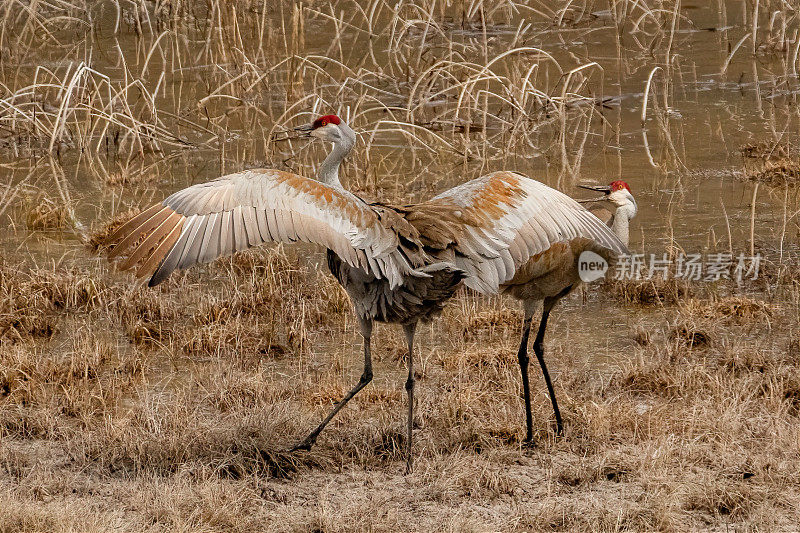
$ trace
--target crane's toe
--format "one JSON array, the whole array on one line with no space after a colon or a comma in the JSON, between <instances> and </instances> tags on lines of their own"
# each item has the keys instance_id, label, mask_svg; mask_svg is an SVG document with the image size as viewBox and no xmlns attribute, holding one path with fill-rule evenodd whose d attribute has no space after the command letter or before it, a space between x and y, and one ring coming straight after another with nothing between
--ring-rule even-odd
<instances>
[{"instance_id":1,"label":"crane's toe","mask_svg":"<svg viewBox=\"0 0 800 533\"><path fill-rule=\"evenodd\" d=\"M290 449L289 452L291 453L299 451L310 451L315 442L314 440L305 439Z\"/></svg>"}]
</instances>

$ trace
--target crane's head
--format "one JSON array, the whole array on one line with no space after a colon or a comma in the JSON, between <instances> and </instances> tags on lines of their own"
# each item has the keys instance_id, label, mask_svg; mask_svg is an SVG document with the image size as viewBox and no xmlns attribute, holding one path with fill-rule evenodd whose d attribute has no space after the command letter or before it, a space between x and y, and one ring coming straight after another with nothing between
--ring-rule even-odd
<instances>
[{"instance_id":1,"label":"crane's head","mask_svg":"<svg viewBox=\"0 0 800 533\"><path fill-rule=\"evenodd\" d=\"M356 137L354 131L343 121L336 115L331 114L319 117L310 124L295 128L296 131L304 132L306 136L318 138L322 140L351 147L355 142Z\"/></svg>"},{"instance_id":2,"label":"crane's head","mask_svg":"<svg viewBox=\"0 0 800 533\"><path fill-rule=\"evenodd\" d=\"M587 200L588 201L605 201L609 202L618 208L627 208L629 219L634 217L637 211L637 205L631 191L630 186L624 181L620 180L616 180L607 185L579 185L579 187L604 193L604 195L598 198Z\"/></svg>"}]
</instances>

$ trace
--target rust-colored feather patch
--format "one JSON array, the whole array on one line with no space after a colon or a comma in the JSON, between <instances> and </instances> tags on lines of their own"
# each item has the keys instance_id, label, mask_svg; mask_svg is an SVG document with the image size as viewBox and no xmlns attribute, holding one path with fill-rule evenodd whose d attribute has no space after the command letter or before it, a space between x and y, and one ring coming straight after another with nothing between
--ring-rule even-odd
<instances>
[{"instance_id":1,"label":"rust-colored feather patch","mask_svg":"<svg viewBox=\"0 0 800 533\"><path fill-rule=\"evenodd\" d=\"M123 238L117 245L112 248L109 254L109 260L113 260L127 251L127 249L133 246L148 235L154 229L161 225L173 211L167 207L161 207L161 209L138 225L132 225L132 229L125 235L119 235Z\"/></svg>"},{"instance_id":2,"label":"rust-colored feather patch","mask_svg":"<svg viewBox=\"0 0 800 533\"><path fill-rule=\"evenodd\" d=\"M518 177L514 174L509 172L499 172L494 174L485 186L477 192L473 198L472 206L468 209L476 219L486 222L500 218L506 214L506 206L516 205L519 201L527 196L524 190L520 186Z\"/></svg>"},{"instance_id":3,"label":"rust-colored feather patch","mask_svg":"<svg viewBox=\"0 0 800 533\"><path fill-rule=\"evenodd\" d=\"M353 202L352 198L333 188L311 179L287 172L277 171L271 171L277 180L284 183L289 187L314 199L317 206L325 209L339 210L359 228L365 228L369 225L374 223L377 217L371 211L358 208L357 204Z\"/></svg>"},{"instance_id":4,"label":"rust-colored feather patch","mask_svg":"<svg viewBox=\"0 0 800 533\"><path fill-rule=\"evenodd\" d=\"M144 240L138 245L124 262L119 266L123 270L129 269L145 257L167 236L183 217L182 215L170 211L168 215L157 227L146 230Z\"/></svg>"},{"instance_id":5,"label":"rust-colored feather patch","mask_svg":"<svg viewBox=\"0 0 800 533\"><path fill-rule=\"evenodd\" d=\"M121 239L131 233L149 218L164 207L160 204L156 204L136 215L116 229L105 241L106 246L114 246Z\"/></svg>"},{"instance_id":6,"label":"rust-colored feather patch","mask_svg":"<svg viewBox=\"0 0 800 533\"><path fill-rule=\"evenodd\" d=\"M176 214L180 218L176 219L170 217L170 221L175 220L175 224L169 232L157 246L150 255L141 265L136 272L136 276L139 277L146 275L152 275L156 269L161 263L175 244L182 232L186 218Z\"/></svg>"}]
</instances>

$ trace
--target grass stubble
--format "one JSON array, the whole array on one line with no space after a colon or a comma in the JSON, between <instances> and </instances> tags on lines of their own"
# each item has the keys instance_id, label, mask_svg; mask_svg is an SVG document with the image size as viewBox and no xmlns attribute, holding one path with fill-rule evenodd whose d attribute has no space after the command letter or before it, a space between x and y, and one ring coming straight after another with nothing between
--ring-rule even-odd
<instances>
[{"instance_id":1,"label":"grass stubble","mask_svg":"<svg viewBox=\"0 0 800 533\"><path fill-rule=\"evenodd\" d=\"M0 493L2 530L319 530L394 530L398 528L465 530L676 530L712 528L721 523L787 529L798 506L796 479L800 378L798 341L781 333L785 310L749 296L688 295L648 324L644 342L637 321L615 334L624 351L610 351L607 371L600 372L571 350L576 332L554 336L547 345L558 376L556 386L568 424L564 439L553 438L548 398L539 389L533 402L536 422L535 448L520 450L523 414L514 346L522 317L503 302L484 302L465 292L423 335L417 415L417 468L411 476L402 476L403 343L399 332L380 327L376 341L376 381L345 410L310 453L287 454L286 447L304 434L356 378L359 342L345 297L333 281L277 248L244 253L151 291L122 281L101 266L74 270L55 265L26 272L13 264L1 264L0 372L3 488ZM600 295L592 290L588 306Z\"/></svg>"},{"instance_id":2,"label":"grass stubble","mask_svg":"<svg viewBox=\"0 0 800 533\"><path fill-rule=\"evenodd\" d=\"M76 261L76 256L100 252L101 238L133 211L163 196L163 189L255 165L308 170L320 153L284 139L280 128L323 109L337 111L360 131L363 147L345 167L351 189L374 196L413 198L444 188L441 176L458 181L498 168L523 168L538 157L549 184L567 188L599 139L619 147L621 124L608 110L620 104L604 95L605 70L588 55L558 60L538 44L544 35L563 28L574 41L600 30L613 32L619 60L647 66L642 136L648 164L681 195L689 161L682 127L673 110L693 69L681 68L680 31L693 25L679 3L623 1L604 11L584 2L349 2L332 2L82 3L0 2L0 147L7 184L0 184L0 217L11 222L6 234L32 248L60 251L44 260L22 253L0 259L0 531L350 531L354 530L537 531L789 531L800 522L800 387L797 259L790 252L757 289L747 292L727 281L692 287L676 281L618 282L588 291L585 305L573 297L555 317L546 351L567 426L564 439L552 435L550 403L538 385L534 399L535 447L521 450L523 413L515 350L522 318L513 303L462 292L441 318L421 331L414 474L401 476L404 346L400 331L380 326L373 341L377 378L334 420L311 453L285 453L357 379L362 349L346 295L306 249L263 248L178 275L151 291L110 270L99 259ZM797 12L775 0L742 5L745 34L719 58L724 73L745 53L775 62L771 99L798 68ZM793 199L773 168L797 166L787 120L766 105L770 139L743 147L744 175L783 191L784 231L793 224ZM615 317L613 327L588 332L572 327L569 314L591 317L603 312ZM735 16L721 3L719 27ZM77 220L108 219L86 231ZM671 209L665 239L675 241Z\"/></svg>"}]
</instances>

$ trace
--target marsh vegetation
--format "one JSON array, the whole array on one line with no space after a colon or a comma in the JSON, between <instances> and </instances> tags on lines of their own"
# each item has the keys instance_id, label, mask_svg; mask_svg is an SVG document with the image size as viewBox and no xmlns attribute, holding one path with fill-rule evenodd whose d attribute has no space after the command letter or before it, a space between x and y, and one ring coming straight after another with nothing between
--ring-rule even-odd
<instances>
[{"instance_id":1,"label":"marsh vegetation","mask_svg":"<svg viewBox=\"0 0 800 533\"><path fill-rule=\"evenodd\" d=\"M0 0L0 531L621 531L792 531L800 521L800 231L798 198L800 10L782 0L660 1L364 0L19 2ZM343 169L345 185L364 197L409 203L493 170L514 169L577 197L576 183L626 179L640 204L630 244L637 253L762 254L759 279L694 282L658 279L597 284L562 303L545 344L567 428L563 439L553 435L550 404L534 368L535 447L523 450L524 420L516 354L522 312L510 301L461 292L441 318L420 331L414 474L402 476L404 341L398 328L379 327L373 340L376 378L329 427L311 452L286 453L358 379L361 343L347 297L323 267L324 255L308 246L264 247L179 274L152 290L111 269L102 258L101 238L133 213L182 187L246 168L271 167L312 175L323 149L287 134L319 112L339 113L359 134L359 143Z\"/></svg>"}]
</instances>

